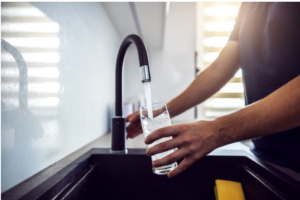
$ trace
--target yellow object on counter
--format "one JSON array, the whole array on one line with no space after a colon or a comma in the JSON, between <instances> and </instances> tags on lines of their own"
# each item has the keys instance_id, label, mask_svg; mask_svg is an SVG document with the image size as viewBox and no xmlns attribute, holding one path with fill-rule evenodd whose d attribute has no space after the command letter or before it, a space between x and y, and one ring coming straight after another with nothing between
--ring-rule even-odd
<instances>
[{"instance_id":1,"label":"yellow object on counter","mask_svg":"<svg viewBox=\"0 0 300 200\"><path fill-rule=\"evenodd\" d=\"M216 199L217 200L218 200L218 198L216 186L214 186L214 191Z\"/></svg>"},{"instance_id":2,"label":"yellow object on counter","mask_svg":"<svg viewBox=\"0 0 300 200\"><path fill-rule=\"evenodd\" d=\"M216 199L217 200L245 200L245 198L242 187L241 183L232 181L222 180L217 179L215 182L216 186L214 188Z\"/></svg>"}]
</instances>

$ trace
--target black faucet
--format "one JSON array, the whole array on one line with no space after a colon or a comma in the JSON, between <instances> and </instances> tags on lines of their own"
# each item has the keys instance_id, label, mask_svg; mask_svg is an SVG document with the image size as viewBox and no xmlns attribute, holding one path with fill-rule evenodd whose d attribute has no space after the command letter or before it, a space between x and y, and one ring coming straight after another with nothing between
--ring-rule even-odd
<instances>
[{"instance_id":1,"label":"black faucet","mask_svg":"<svg viewBox=\"0 0 300 200\"><path fill-rule=\"evenodd\" d=\"M122 70L124 58L127 50L130 45L134 43L137 49L139 58L140 68L141 79L142 83L151 81L151 77L150 72L147 51L145 45L140 37L133 34L126 37L123 41L119 50L117 58L116 69L116 88L115 111L115 117L112 118L112 140L111 153L127 153L127 150L125 146L125 137L126 121L123 116L122 103Z\"/></svg>"}]
</instances>

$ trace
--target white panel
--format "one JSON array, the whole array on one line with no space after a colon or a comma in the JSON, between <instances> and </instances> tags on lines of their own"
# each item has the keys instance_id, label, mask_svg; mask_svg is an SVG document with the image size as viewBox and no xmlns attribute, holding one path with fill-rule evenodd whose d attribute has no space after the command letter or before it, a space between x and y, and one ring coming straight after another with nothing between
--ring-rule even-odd
<instances>
[{"instance_id":1,"label":"white panel","mask_svg":"<svg viewBox=\"0 0 300 200\"><path fill-rule=\"evenodd\" d=\"M149 49L161 49L163 44L164 27L165 19L165 4L167 3L157 2L153 2L149 3L143 2L135 2L134 4L136 9L139 23L144 41Z\"/></svg>"},{"instance_id":2,"label":"white panel","mask_svg":"<svg viewBox=\"0 0 300 200\"><path fill-rule=\"evenodd\" d=\"M100 3L102 4L108 15L118 32L122 39L131 34L138 34L130 7L129 3L125 2L104 2Z\"/></svg>"}]
</instances>

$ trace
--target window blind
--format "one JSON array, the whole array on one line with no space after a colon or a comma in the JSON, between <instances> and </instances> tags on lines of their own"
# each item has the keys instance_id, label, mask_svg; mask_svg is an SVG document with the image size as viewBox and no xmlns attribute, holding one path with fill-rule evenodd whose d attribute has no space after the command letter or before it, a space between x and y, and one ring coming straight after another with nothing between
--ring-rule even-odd
<instances>
[{"instance_id":1,"label":"window blind","mask_svg":"<svg viewBox=\"0 0 300 200\"><path fill-rule=\"evenodd\" d=\"M198 7L197 13L198 26L197 40L198 62L197 67L199 68L200 72L207 68L218 56L221 51L226 44L233 29L241 2L198 2L197 9ZM235 75L226 85L210 98L201 104L205 117L219 117L233 112L243 107L244 107L244 92L242 76L242 72L240 68Z\"/></svg>"}]
</instances>

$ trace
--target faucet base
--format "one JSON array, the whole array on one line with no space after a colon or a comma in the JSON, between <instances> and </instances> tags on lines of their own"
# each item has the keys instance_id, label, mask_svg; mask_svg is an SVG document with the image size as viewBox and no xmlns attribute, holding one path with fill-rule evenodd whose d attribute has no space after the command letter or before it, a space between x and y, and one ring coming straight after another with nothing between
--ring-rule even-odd
<instances>
[{"instance_id":1,"label":"faucet base","mask_svg":"<svg viewBox=\"0 0 300 200\"><path fill-rule=\"evenodd\" d=\"M126 150L125 142L126 138L125 130L126 128L126 120L124 117L118 116L116 116L112 118L112 143L111 150L115 152L122 152Z\"/></svg>"},{"instance_id":2,"label":"faucet base","mask_svg":"<svg viewBox=\"0 0 300 200\"><path fill-rule=\"evenodd\" d=\"M109 153L116 154L128 154L128 150L127 149L119 151L117 151L110 149Z\"/></svg>"}]
</instances>

